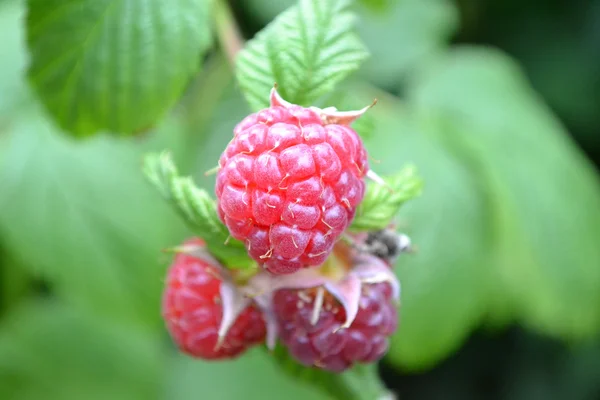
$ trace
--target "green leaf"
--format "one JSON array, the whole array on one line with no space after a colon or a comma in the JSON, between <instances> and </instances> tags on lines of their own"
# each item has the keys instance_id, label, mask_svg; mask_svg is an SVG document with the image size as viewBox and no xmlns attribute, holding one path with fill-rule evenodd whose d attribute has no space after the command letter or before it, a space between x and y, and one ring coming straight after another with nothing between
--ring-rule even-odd
<instances>
[{"instance_id":1,"label":"green leaf","mask_svg":"<svg viewBox=\"0 0 600 400\"><path fill-rule=\"evenodd\" d=\"M164 152L160 154L150 154L145 158L144 167L144 173L149 180L180 214L187 223L191 225L198 236L204 239L209 250L214 255L226 265L232 268L252 268L255 264L248 256L243 243L230 237L228 230L218 217L215 201L211 198L205 190L197 188L190 177L181 177L168 153Z\"/></svg>"},{"instance_id":2,"label":"green leaf","mask_svg":"<svg viewBox=\"0 0 600 400\"><path fill-rule=\"evenodd\" d=\"M252 16L252 18L261 22L262 23L267 23L285 10L293 5L296 1L292 0L246 0L244 4L247 10ZM358 0L357 2L372 10L383 11L387 10L393 3L399 2L399 0Z\"/></svg>"},{"instance_id":3,"label":"green leaf","mask_svg":"<svg viewBox=\"0 0 600 400\"><path fill-rule=\"evenodd\" d=\"M165 399L192 400L198 398L198 393L202 393L203 399L210 400L236 400L242 398L250 400L276 399L284 397L289 400L302 400L307 399L326 400L384 400L386 392L379 380L376 365L360 366L343 374L333 374L318 370L305 368L288 358L284 350L280 347L272 354L260 348L250 350L240 358L222 363L217 363L191 359L180 354L175 355L169 367L170 371ZM226 382L235 382L235 384L226 384Z\"/></svg>"},{"instance_id":4,"label":"green leaf","mask_svg":"<svg viewBox=\"0 0 600 400\"><path fill-rule=\"evenodd\" d=\"M421 194L422 186L422 182L417 174L417 170L415 166L407 166L385 180L385 185L377 183L368 185L364 199L357 209L356 216L351 225L350 229L354 231L369 231L383 229L389 225L396 216L401 207L405 202L414 198Z\"/></svg>"},{"instance_id":5,"label":"green leaf","mask_svg":"<svg viewBox=\"0 0 600 400\"><path fill-rule=\"evenodd\" d=\"M0 3L0 35L3 39L0 43L0 84L0 130L10 119L12 114L24 101L29 95L24 75L27 59L27 52L23 42L25 34L22 24L22 19L25 12L25 8L22 1L13 0Z\"/></svg>"},{"instance_id":6,"label":"green leaf","mask_svg":"<svg viewBox=\"0 0 600 400\"><path fill-rule=\"evenodd\" d=\"M266 24L275 18L280 14L298 2L295 0L247 0L245 3L245 7L252 18L262 24Z\"/></svg>"},{"instance_id":7,"label":"green leaf","mask_svg":"<svg viewBox=\"0 0 600 400\"><path fill-rule=\"evenodd\" d=\"M392 341L388 361L407 370L421 370L431 367L460 347L473 328L478 325L487 308L488 290L486 268L490 246L488 209L481 186L465 162L450 148L441 145L439 135L426 120L417 120L410 111L393 103L391 98L385 98L371 112L375 113L377 123L375 136L364 141L371 157L378 160L377 171L383 175L392 174L407 165L415 165L427 186L420 197L406 204L401 208L397 218L398 229L409 235L415 249L415 253L403 255L396 264L396 272L402 284L402 292L400 313L401 323Z\"/></svg>"},{"instance_id":8,"label":"green leaf","mask_svg":"<svg viewBox=\"0 0 600 400\"><path fill-rule=\"evenodd\" d=\"M459 12L454 2L447 0L396 0L383 11L376 11L370 10L363 6L360 11L361 17L357 26L358 32L372 55L364 64L359 74L377 85L397 88L398 84L406 80L410 73L416 70L427 60L445 49L451 37L459 29Z\"/></svg>"},{"instance_id":9,"label":"green leaf","mask_svg":"<svg viewBox=\"0 0 600 400\"><path fill-rule=\"evenodd\" d=\"M115 323L92 314L77 311L57 303L39 301L16 309L0 326L0 395L3 399L24 400L42 399L51 400L78 400L82 399L97 400L144 400L156 398L156 393L161 387L161 347L155 335L145 330Z\"/></svg>"},{"instance_id":10,"label":"green leaf","mask_svg":"<svg viewBox=\"0 0 600 400\"><path fill-rule=\"evenodd\" d=\"M30 107L28 113L16 121L7 135L8 145L5 156L0 162L0 179L2 186L0 193L0 233L8 251L33 274L44 278L58 295L85 309L129 321L160 325L160 297L165 268L172 257L160 251L182 241L185 230L171 210L158 198L139 173L141 155L147 150L169 146L177 150L178 131L176 126L164 125L158 133L147 137L143 147L139 142L99 136L84 142L75 141L55 130L36 107Z\"/></svg>"},{"instance_id":11,"label":"green leaf","mask_svg":"<svg viewBox=\"0 0 600 400\"><path fill-rule=\"evenodd\" d=\"M382 11L382 12L388 9L391 5L392 4L398 0L359 0L359 3L363 4L366 7L373 9L373 10Z\"/></svg>"},{"instance_id":12,"label":"green leaf","mask_svg":"<svg viewBox=\"0 0 600 400\"><path fill-rule=\"evenodd\" d=\"M155 124L176 101L190 78L198 69L202 54L210 46L209 2L204 0L28 0L27 39L32 58L29 69L30 81L47 108L62 128L77 136L85 136L105 131L121 134L132 134L146 129Z\"/></svg>"},{"instance_id":13,"label":"green leaf","mask_svg":"<svg viewBox=\"0 0 600 400\"><path fill-rule=\"evenodd\" d=\"M247 0L245 3L247 10L251 15L253 19L265 24L269 22L287 9L293 6L297 2L294 0Z\"/></svg>"},{"instance_id":14,"label":"green leaf","mask_svg":"<svg viewBox=\"0 0 600 400\"><path fill-rule=\"evenodd\" d=\"M284 98L293 103L308 106L316 99L332 90L338 82L357 69L368 53L354 31L355 16L348 10L349 0L300 0L298 4L284 12L248 43L237 59L237 78L239 85L251 106L256 110L268 106L268 96L273 84L277 83Z\"/></svg>"},{"instance_id":15,"label":"green leaf","mask_svg":"<svg viewBox=\"0 0 600 400\"><path fill-rule=\"evenodd\" d=\"M8 310L17 304L30 293L32 284L32 280L30 275L26 269L15 260L5 251L0 246L0 315L2 315Z\"/></svg>"},{"instance_id":16,"label":"green leaf","mask_svg":"<svg viewBox=\"0 0 600 400\"><path fill-rule=\"evenodd\" d=\"M465 158L469 158L493 212L486 218L492 223L493 260L488 267L490 271L490 289L496 298L492 305L492 316L499 310L511 310L518 320L544 333L567 338L574 338L597 335L600 330L600 261L600 183L597 171L575 145L561 125L530 87L523 74L511 59L496 51L472 48L459 48L442 57L422 72L413 89L412 100L424 118L428 118L448 143L461 150Z\"/></svg>"},{"instance_id":17,"label":"green leaf","mask_svg":"<svg viewBox=\"0 0 600 400\"><path fill-rule=\"evenodd\" d=\"M374 400L387 398L388 392L379 377L376 365L358 365L343 373L339 374L332 373L314 368L308 368L301 365L291 357L283 346L278 345L272 355L277 362L281 370L297 380L311 384L323 392L329 394L332 398L342 400Z\"/></svg>"},{"instance_id":18,"label":"green leaf","mask_svg":"<svg viewBox=\"0 0 600 400\"><path fill-rule=\"evenodd\" d=\"M168 370L166 392L163 398L167 400L173 399L180 400L196 400L200 397L204 400L237 400L241 399L254 400L276 399L297 400L335 400L321 391L310 383L284 373L269 353L259 348L253 348L237 359L223 362L212 362L193 359L177 353L168 365Z\"/></svg>"}]
</instances>

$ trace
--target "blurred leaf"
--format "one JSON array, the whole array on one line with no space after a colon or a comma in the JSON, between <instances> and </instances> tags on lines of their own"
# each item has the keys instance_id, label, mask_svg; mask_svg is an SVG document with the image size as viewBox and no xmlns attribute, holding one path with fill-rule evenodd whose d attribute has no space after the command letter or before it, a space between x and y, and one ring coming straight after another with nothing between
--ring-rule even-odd
<instances>
[{"instance_id":1,"label":"blurred leaf","mask_svg":"<svg viewBox=\"0 0 600 400\"><path fill-rule=\"evenodd\" d=\"M372 56L366 61L361 70L361 74L372 82L382 86L393 87L404 78L406 74L434 54L445 48L450 38L458 29L458 10L451 0L395 0L384 10L370 10L364 7L360 11L360 17L357 27L358 32Z\"/></svg>"},{"instance_id":2,"label":"blurred leaf","mask_svg":"<svg viewBox=\"0 0 600 400\"><path fill-rule=\"evenodd\" d=\"M184 177L180 176L168 152L158 154L150 154L145 157L144 172L148 179L160 193L180 214L185 221L192 226L195 232L205 241L209 251L228 267L239 269L252 267L256 264L249 257L242 242L229 237L229 232L218 216L215 202L206 191L197 187L191 177Z\"/></svg>"},{"instance_id":3,"label":"blurred leaf","mask_svg":"<svg viewBox=\"0 0 600 400\"><path fill-rule=\"evenodd\" d=\"M376 400L386 398L387 391L380 379L377 370L377 366L372 364L368 366L358 365L347 371L341 374L337 374L328 372L314 368L308 368L301 365L290 356L284 347L278 345L273 354L275 360L276 360L282 371L295 379L309 384L328 394L333 398L341 400Z\"/></svg>"},{"instance_id":4,"label":"blurred leaf","mask_svg":"<svg viewBox=\"0 0 600 400\"><path fill-rule=\"evenodd\" d=\"M374 133L375 127L375 123L371 115L364 115L352 124L352 129L354 129L363 139L368 138ZM347 109L357 109L359 108L353 107Z\"/></svg>"},{"instance_id":5,"label":"blurred leaf","mask_svg":"<svg viewBox=\"0 0 600 400\"><path fill-rule=\"evenodd\" d=\"M495 51L471 48L458 48L423 71L413 90L412 100L422 116L429 119L443 135L445 142L463 151L465 157L472 160L473 169L485 189L487 201L493 212L488 219L492 226L495 262L489 265L493 285L489 287L501 301L500 307L511 307L520 320L545 333L568 338L596 335L600 329L600 247L600 185L597 172L574 145L563 128L530 88L522 73L509 58Z\"/></svg>"},{"instance_id":6,"label":"blurred leaf","mask_svg":"<svg viewBox=\"0 0 600 400\"><path fill-rule=\"evenodd\" d=\"M128 326L117 325L87 313L80 313L59 304L38 302L18 309L0 326L0 398L15 400L79 400L83 399L90 400L146 400L156 398L157 389L161 387L160 348L156 337L145 331Z\"/></svg>"},{"instance_id":7,"label":"blurred leaf","mask_svg":"<svg viewBox=\"0 0 600 400\"><path fill-rule=\"evenodd\" d=\"M26 99L28 95L27 87L24 76L27 58L22 20L25 12L23 1L11 0L0 3L0 37L4 39L0 43L0 87L0 131L13 111Z\"/></svg>"},{"instance_id":8,"label":"blurred leaf","mask_svg":"<svg viewBox=\"0 0 600 400\"><path fill-rule=\"evenodd\" d=\"M29 294L31 283L31 277L24 268L17 263L4 249L0 247L0 315L1 315L17 304Z\"/></svg>"},{"instance_id":9,"label":"blurred leaf","mask_svg":"<svg viewBox=\"0 0 600 400\"><path fill-rule=\"evenodd\" d=\"M244 0L244 6L252 15L252 17L265 24L269 22L282 12L293 5L297 1L293 0ZM386 10L394 3L398 2L400 0L358 0L357 2L373 10L382 11Z\"/></svg>"},{"instance_id":10,"label":"blurred leaf","mask_svg":"<svg viewBox=\"0 0 600 400\"><path fill-rule=\"evenodd\" d=\"M159 300L164 270L171 257L159 251L182 241L183 228L177 218L144 181L140 166L143 152L156 148L164 148L169 143L177 150L178 128L173 123L165 124L157 134L147 137L144 143L100 137L90 139L84 143L72 140L53 129L35 106L26 117L16 121L10 134L9 147L5 156L0 162L0 210L0 230L8 250L32 272L46 278L59 294L83 307L129 320L156 324L160 323Z\"/></svg>"},{"instance_id":11,"label":"blurred leaf","mask_svg":"<svg viewBox=\"0 0 600 400\"><path fill-rule=\"evenodd\" d=\"M598 54L597 38L591 33L591 29L581 29L578 22L577 29L557 28L553 23L541 30L533 28L530 24L525 25L522 34L518 36L520 43L511 46L518 55L534 85L547 102L572 126L576 129L576 134L590 135L577 138L585 141L590 146L599 146L597 133L600 128L600 82L597 78L600 74L600 58ZM600 3L596 2L596 16L593 20L593 12L587 13L588 26L595 25L600 18ZM579 30L589 32L589 37L580 37Z\"/></svg>"},{"instance_id":12,"label":"blurred leaf","mask_svg":"<svg viewBox=\"0 0 600 400\"><path fill-rule=\"evenodd\" d=\"M388 98L383 98L372 111L376 116L376 134L365 142L371 156L382 161L376 166L380 174L391 174L408 164L416 165L425 184L422 195L401 208L398 218L398 229L409 234L417 253L400 257L396 266L396 272L402 284L402 292L399 329L393 338L388 360L394 364L410 370L424 369L432 366L458 348L481 319L486 308L487 274L485 269L489 248L489 224L487 220L488 211L481 186L475 179L467 164L459 159L456 154L442 147L437 134L426 121L418 121L411 114Z\"/></svg>"},{"instance_id":13,"label":"blurred leaf","mask_svg":"<svg viewBox=\"0 0 600 400\"><path fill-rule=\"evenodd\" d=\"M357 209L356 216L351 225L350 229L356 231L368 231L384 229L388 226L396 216L401 206L407 201L421 194L422 182L417 173L416 167L412 166L408 166L385 179L385 184L375 183L368 185L364 199Z\"/></svg>"},{"instance_id":14,"label":"blurred leaf","mask_svg":"<svg viewBox=\"0 0 600 400\"><path fill-rule=\"evenodd\" d=\"M558 374L557 382L560 389L553 393L559 393L557 398L570 398L591 399L595 398L600 391L600 342L595 341L570 348L564 360L560 364Z\"/></svg>"},{"instance_id":15,"label":"blurred leaf","mask_svg":"<svg viewBox=\"0 0 600 400\"><path fill-rule=\"evenodd\" d=\"M387 10L394 2L399 1L397 0L358 0L361 4L374 10L381 11Z\"/></svg>"},{"instance_id":16,"label":"blurred leaf","mask_svg":"<svg viewBox=\"0 0 600 400\"><path fill-rule=\"evenodd\" d=\"M332 400L310 385L299 379L284 374L266 351L257 348L249 351L239 358L233 361L215 362L205 362L189 358L179 354L175 357L168 369L170 372L165 399L188 400L237 400L241 399L252 400L282 399L291 400Z\"/></svg>"},{"instance_id":17,"label":"blurred leaf","mask_svg":"<svg viewBox=\"0 0 600 400\"><path fill-rule=\"evenodd\" d=\"M349 4L349 0L300 0L297 5L287 10L279 16L253 39L247 43L245 48L237 57L237 78L240 86L250 105L256 110L269 106L268 95L275 82L279 85L282 96L287 100L295 104L308 105L322 95L332 90L336 84L358 68L360 64L369 54L354 32L354 15L347 10Z\"/></svg>"},{"instance_id":18,"label":"blurred leaf","mask_svg":"<svg viewBox=\"0 0 600 400\"><path fill-rule=\"evenodd\" d=\"M600 1L581 1L573 4L543 3L520 3L513 0L514 5L508 6L501 3L490 3L485 6L472 7L475 12L472 19L476 24L475 35L490 38L498 46L519 60L532 84L566 124L580 143L597 158L600 153L600 141L598 135L600 124L600 57L598 41L600 21Z\"/></svg>"},{"instance_id":19,"label":"blurred leaf","mask_svg":"<svg viewBox=\"0 0 600 400\"><path fill-rule=\"evenodd\" d=\"M138 0L28 0L27 39L32 55L32 62L29 69L30 81L60 126L78 136L90 135L104 130L122 134L130 134L145 130L156 123L177 100L192 74L198 69L202 53L210 46L209 2L204 0L143 1Z\"/></svg>"},{"instance_id":20,"label":"blurred leaf","mask_svg":"<svg viewBox=\"0 0 600 400\"><path fill-rule=\"evenodd\" d=\"M523 336L516 343L512 343L513 350L509 361L510 367L505 370L504 384L505 398L512 400L529 400L535 398L554 400L574 399L589 400L597 399L600 388L600 343L586 343L569 347L561 346L547 338L542 339L533 337Z\"/></svg>"},{"instance_id":21,"label":"blurred leaf","mask_svg":"<svg viewBox=\"0 0 600 400\"><path fill-rule=\"evenodd\" d=\"M264 24L269 22L290 7L297 3L295 0L245 0L244 5L256 20Z\"/></svg>"}]
</instances>

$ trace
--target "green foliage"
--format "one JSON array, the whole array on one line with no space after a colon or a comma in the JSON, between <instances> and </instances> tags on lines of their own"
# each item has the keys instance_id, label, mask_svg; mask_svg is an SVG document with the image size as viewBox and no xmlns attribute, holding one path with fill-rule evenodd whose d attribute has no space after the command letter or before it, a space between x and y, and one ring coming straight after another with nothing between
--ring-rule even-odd
<instances>
[{"instance_id":1,"label":"green foliage","mask_svg":"<svg viewBox=\"0 0 600 400\"><path fill-rule=\"evenodd\" d=\"M190 177L181 177L171 159L168 153L146 155L144 166L144 171L148 179L182 216L185 221L191 224L198 236L204 239L210 252L228 266L232 268L249 268L255 265L253 261L248 256L243 243L230 237L227 229L218 216L215 202L205 190L197 188Z\"/></svg>"},{"instance_id":2,"label":"green foliage","mask_svg":"<svg viewBox=\"0 0 600 400\"><path fill-rule=\"evenodd\" d=\"M258 19L240 21L245 30L269 21L274 12L292 6L249 42L236 61L237 87L220 54L208 57L209 69L201 69L202 57L211 45L209 0L0 0L0 280L0 398L20 400L123 399L302 399L373 399L384 395L374 367L358 367L339 376L299 366L279 347L273 355L257 347L235 361L211 364L180 355L166 340L160 317L160 292L171 255L160 250L177 246L189 233L173 211L179 212L195 234L204 237L212 251L232 268L252 265L239 241L228 240L209 194L215 177L197 176L216 164L216 157L230 139L233 126L249 112L241 93L254 110L268 105L268 92L276 81L287 101L356 110L378 97L379 104L353 125L366 142L375 169L394 190L372 184L352 226L354 230L383 228L395 216L399 230L410 235L416 252L402 256L395 268L402 283L401 323L386 360L390 365L414 372L432 367L457 350L473 330L484 325L499 328L515 323L565 342L597 337L600 330L600 185L597 171L570 140L567 132L532 89L517 65L502 53L487 49L445 47L457 28L458 11L449 0L292 1L250 0L237 18L260 12ZM591 397L597 388L598 344L564 349L562 356L544 363L560 377L547 385L529 353L511 358L505 389L512 397L527 399L541 393L548 398ZM593 52L588 42L559 34L531 51L523 47L531 63L546 59L538 54L567 54L560 63L539 64L533 82L542 82L555 106L587 125L594 123L593 85L564 84L577 70L586 82L593 82L595 65L574 60ZM68 137L63 130L81 138L102 131L123 136L152 128L146 135L133 138L98 136L79 142ZM468 384L459 370L462 381L439 387L442 396L466 398L458 388ZM462 2L466 24L481 6L471 0ZM366 84L365 80L406 96L403 100ZM200 73L184 98L182 92L196 71ZM150 153L143 166L152 188L139 170L143 155ZM427 184L417 200L404 203L421 191L421 180ZM175 166L191 171L189 177L181 177ZM532 35L511 35L520 42ZM38 94L45 112L31 97ZM169 208L155 189L174 206ZM29 92L25 75L35 90Z\"/></svg>"},{"instance_id":3,"label":"green foliage","mask_svg":"<svg viewBox=\"0 0 600 400\"><path fill-rule=\"evenodd\" d=\"M409 74L426 60L444 51L450 38L458 30L458 10L451 0L394 0L383 10L369 10L363 7L360 11L361 18L357 26L358 33L372 55L365 63L361 71L361 76L376 84L394 88L405 81Z\"/></svg>"},{"instance_id":4,"label":"green foliage","mask_svg":"<svg viewBox=\"0 0 600 400\"><path fill-rule=\"evenodd\" d=\"M197 400L200 396L204 399L211 400L237 400L241 399L254 400L279 399L284 398L288 400L335 400L339 398L332 397L321 391L316 385L285 373L268 352L260 348L250 350L241 357L233 361L221 362L206 362L179 355L173 357L167 365L168 371L164 400Z\"/></svg>"},{"instance_id":5,"label":"green foliage","mask_svg":"<svg viewBox=\"0 0 600 400\"><path fill-rule=\"evenodd\" d=\"M296 2L296 0L247 0L247 10L251 13L253 18L257 19L261 23L266 24L272 20L287 9L293 6Z\"/></svg>"},{"instance_id":6,"label":"green foliage","mask_svg":"<svg viewBox=\"0 0 600 400\"><path fill-rule=\"evenodd\" d=\"M409 74L427 59L444 51L450 39L459 28L459 12L453 1L447 0L361 0L352 8L359 17L355 24L357 32L370 54L357 74L375 84L391 88L396 88L407 80ZM267 23L288 7L294 4L294 0L246 0L247 7L262 23Z\"/></svg>"},{"instance_id":7,"label":"green foliage","mask_svg":"<svg viewBox=\"0 0 600 400\"><path fill-rule=\"evenodd\" d=\"M253 39L249 41L237 59L237 78L240 86L250 105L256 110L268 106L268 94L274 83L279 85L282 96L287 100L295 104L308 105L321 96L329 92L346 76L357 69L368 53L354 32L355 16L347 10L350 1L344 0L300 0L297 5L287 10L279 16Z\"/></svg>"},{"instance_id":8,"label":"green foliage","mask_svg":"<svg viewBox=\"0 0 600 400\"><path fill-rule=\"evenodd\" d=\"M421 196L402 207L397 219L398 229L410 236L416 252L401 257L396 267L397 274L402 284L402 293L400 313L401 325L393 340L388 360L407 369L418 370L434 365L458 347L477 324L486 308L485 268L489 239L486 205L478 182L460 157L439 145L438 132L431 129L427 121L417 121L413 115L394 104L381 102L372 112L377 116L376 135L366 141L371 157L381 160L376 169L383 174L392 174L407 164L418 165L420 177L426 184Z\"/></svg>"},{"instance_id":9,"label":"green foliage","mask_svg":"<svg viewBox=\"0 0 600 400\"><path fill-rule=\"evenodd\" d=\"M385 10L389 7L391 3L395 2L397 0L359 0L359 2L365 6L374 10L381 11Z\"/></svg>"},{"instance_id":10,"label":"green foliage","mask_svg":"<svg viewBox=\"0 0 600 400\"><path fill-rule=\"evenodd\" d=\"M357 209L356 216L350 228L352 231L366 231L383 229L389 225L397 214L401 206L407 201L421 194L422 186L422 180L418 177L416 167L414 166L407 166L385 180L385 184L375 183L368 186L364 199Z\"/></svg>"},{"instance_id":11,"label":"green foliage","mask_svg":"<svg viewBox=\"0 0 600 400\"><path fill-rule=\"evenodd\" d=\"M113 314L134 321L153 324L159 323L158 305L164 266L168 256L160 254L160 250L180 241L183 230L176 218L148 186L139 172L140 159L144 148L131 142L99 137L83 143L76 143L55 130L37 107L31 106L24 116L13 122L4 156L0 162L0 179L2 186L0 193L0 232L9 252L34 274L48 280L56 292L77 304L95 312ZM170 145L176 147L176 135L171 135L174 128L166 124L154 143L148 143L148 148ZM164 140L166 135L172 136L169 141Z\"/></svg>"},{"instance_id":12,"label":"green foliage","mask_svg":"<svg viewBox=\"0 0 600 400\"><path fill-rule=\"evenodd\" d=\"M596 171L568 138L565 130L527 86L522 74L511 60L498 52L472 48L461 48L450 53L423 72L413 89L411 99L417 111L427 117L444 135L445 142L465 153L487 194L486 198L492 209L488 219L492 226L491 234L494 241L494 261L489 267L495 284L490 286L502 308L511 307L517 319L545 333L566 338L591 337L600 330L600 255L597 239L600 235L600 182Z\"/></svg>"},{"instance_id":13,"label":"green foliage","mask_svg":"<svg viewBox=\"0 0 600 400\"><path fill-rule=\"evenodd\" d=\"M278 346L274 351L272 355L277 361L283 372L300 381L306 382L317 387L323 392L329 394L332 398L350 400L367 400L384 398L387 392L379 379L375 365L366 366L358 365L347 371L341 374L335 374L313 368L308 368L304 367L291 358L284 347Z\"/></svg>"},{"instance_id":14,"label":"green foliage","mask_svg":"<svg viewBox=\"0 0 600 400\"><path fill-rule=\"evenodd\" d=\"M193 73L198 70L200 57L210 44L208 0L174 0L166 2L161 0L28 0L27 39L32 58L28 73L32 84L54 118L62 128L77 136L85 136L104 131L120 134L131 134L147 129L155 124L175 102Z\"/></svg>"},{"instance_id":15,"label":"green foliage","mask_svg":"<svg viewBox=\"0 0 600 400\"><path fill-rule=\"evenodd\" d=\"M23 299L30 293L31 285L31 276L27 273L26 269L21 266L0 247L0 317L6 309L8 310Z\"/></svg>"},{"instance_id":16,"label":"green foliage","mask_svg":"<svg viewBox=\"0 0 600 400\"><path fill-rule=\"evenodd\" d=\"M23 399L74 400L78 399L101 400L109 399L122 400L144 400L156 398L156 392L160 389L161 367L161 354L156 335L138 327L115 324L111 320L99 319L97 315L78 312L59 303L38 301L17 308L1 325L0 338L0 392L5 399Z\"/></svg>"},{"instance_id":17,"label":"green foliage","mask_svg":"<svg viewBox=\"0 0 600 400\"><path fill-rule=\"evenodd\" d=\"M379 113L375 136L366 142L372 156L383 161L376 168L383 173L395 171L407 162L417 165L427 185L420 199L404 205L399 214L399 229L408 233L417 248L417 253L400 258L397 270L403 285L402 310L402 327L395 336L389 358L395 364L410 369L428 368L457 348L475 326L485 321L499 327L515 320L548 335L568 339L591 337L599 331L600 250L595 240L600 234L600 190L596 172L576 149L564 130L533 93L512 61L495 51L461 48L450 52L423 69L410 92L406 107L376 108L371 112ZM388 146L393 139L397 145Z\"/></svg>"},{"instance_id":18,"label":"green foliage","mask_svg":"<svg viewBox=\"0 0 600 400\"><path fill-rule=\"evenodd\" d=\"M25 66L27 59L26 51L21 44L25 34L21 21L23 17L24 11L18 2L14 1L8 1L0 4L0 37L5 39L0 47L0 91L0 126L5 123L9 114L16 109L28 96L26 89L26 83L20 77L22 70Z\"/></svg>"}]
</instances>

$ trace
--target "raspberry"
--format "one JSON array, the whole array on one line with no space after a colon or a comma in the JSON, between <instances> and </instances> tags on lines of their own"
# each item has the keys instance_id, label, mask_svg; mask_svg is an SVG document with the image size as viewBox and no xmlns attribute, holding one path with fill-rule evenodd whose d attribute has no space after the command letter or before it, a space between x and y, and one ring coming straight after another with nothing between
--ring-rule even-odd
<instances>
[{"instance_id":1,"label":"raspberry","mask_svg":"<svg viewBox=\"0 0 600 400\"><path fill-rule=\"evenodd\" d=\"M233 358L241 354L249 347L265 340L265 323L259 310L253 305L245 307L219 343L219 333L224 313L221 289L224 284L220 276L221 272L216 261L192 256L181 252L176 257L168 272L166 286L163 296L162 312L170 335L181 350L192 356L209 360ZM186 245L203 246L202 242L198 240L186 241Z\"/></svg>"},{"instance_id":2,"label":"raspberry","mask_svg":"<svg viewBox=\"0 0 600 400\"><path fill-rule=\"evenodd\" d=\"M304 267L320 265L326 260L338 238L354 218L356 208L363 198L365 189L364 178L368 170L367 153L357 133L347 125L367 109L351 114L301 107L284 102L274 91L271 98L271 107L250 115L241 121L234 130L234 137L220 157L216 188L220 217L233 237L244 242L250 256L270 272L276 274L292 273Z\"/></svg>"},{"instance_id":3,"label":"raspberry","mask_svg":"<svg viewBox=\"0 0 600 400\"><path fill-rule=\"evenodd\" d=\"M358 313L348 328L342 328L346 318L345 309L331 294L324 292L323 288L299 290L282 289L276 292L273 300L280 331L280 338L291 354L297 361L306 366L314 366L334 372L342 372L357 362L364 363L374 362L382 358L388 349L388 337L393 334L397 327L398 320L396 307L393 302L393 287L387 283L362 284Z\"/></svg>"}]
</instances>

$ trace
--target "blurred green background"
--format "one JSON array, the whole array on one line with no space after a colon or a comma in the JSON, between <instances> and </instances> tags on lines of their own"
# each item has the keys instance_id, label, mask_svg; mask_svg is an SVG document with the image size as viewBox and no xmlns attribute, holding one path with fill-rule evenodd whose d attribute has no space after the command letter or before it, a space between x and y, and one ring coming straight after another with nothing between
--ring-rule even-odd
<instances>
[{"instance_id":1,"label":"blurred green background","mask_svg":"<svg viewBox=\"0 0 600 400\"><path fill-rule=\"evenodd\" d=\"M403 285L401 325L380 371L387 385L403 399L600 399L600 86L600 1L518 0L378 0L357 2L358 32L371 52L371 58L325 102L338 108L361 107L377 96L379 103L359 126L378 172L387 174L413 162L426 180L424 194L400 211L400 228L411 236L419 252L400 259L396 268ZM29 59L24 30L25 1L0 0L0 399L207 399L326 399L322 393L281 373L260 348L232 363L202 363L177 354L166 334L159 313L162 279L171 257L161 250L178 243L189 235L180 220L144 180L140 170L143 153L170 148L183 172L193 174L200 185L209 189L213 182L202 173L214 166L236 123L249 112L225 58L214 47L197 62L205 64L160 124L131 139L102 135L77 140L61 132L24 78ZM293 1L237 0L230 2L245 37L253 36Z\"/></svg>"}]
</instances>

